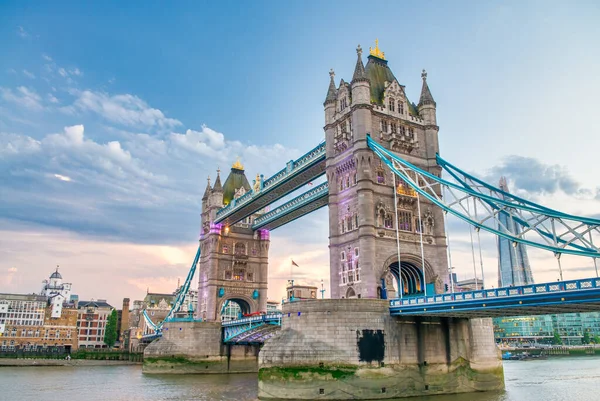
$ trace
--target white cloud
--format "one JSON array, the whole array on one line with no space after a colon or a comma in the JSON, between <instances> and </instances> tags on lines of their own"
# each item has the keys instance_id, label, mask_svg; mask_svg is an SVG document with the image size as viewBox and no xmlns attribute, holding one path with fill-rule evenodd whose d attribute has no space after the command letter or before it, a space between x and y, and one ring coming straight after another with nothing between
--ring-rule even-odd
<instances>
[{"instance_id":1,"label":"white cloud","mask_svg":"<svg viewBox=\"0 0 600 401\"><path fill-rule=\"evenodd\" d=\"M37 77L34 74L25 69L22 71L25 76L31 79L35 79Z\"/></svg>"},{"instance_id":2,"label":"white cloud","mask_svg":"<svg viewBox=\"0 0 600 401\"><path fill-rule=\"evenodd\" d=\"M14 92L10 89L0 87L0 93L3 99L9 102L17 104L28 109L37 111L42 109L41 98L35 91L27 88L23 86L19 86Z\"/></svg>"},{"instance_id":3,"label":"white cloud","mask_svg":"<svg viewBox=\"0 0 600 401\"><path fill-rule=\"evenodd\" d=\"M60 75L64 77L67 77L68 76L68 72L63 68L62 67L58 69L59 76Z\"/></svg>"},{"instance_id":4,"label":"white cloud","mask_svg":"<svg viewBox=\"0 0 600 401\"><path fill-rule=\"evenodd\" d=\"M64 181L69 182L73 180L69 177L64 175L58 174L54 174L53 176L58 179L62 181Z\"/></svg>"},{"instance_id":5,"label":"white cloud","mask_svg":"<svg viewBox=\"0 0 600 401\"><path fill-rule=\"evenodd\" d=\"M70 112L74 112L75 110L88 111L96 113L109 121L130 127L171 129L182 124L179 120L166 117L161 110L150 107L145 101L134 95L126 94L110 96L105 93L87 90L82 92L76 91L72 93L78 96L73 105L63 110Z\"/></svg>"},{"instance_id":6,"label":"white cloud","mask_svg":"<svg viewBox=\"0 0 600 401\"><path fill-rule=\"evenodd\" d=\"M30 35L22 26L18 26L18 28L17 33L20 37L25 38L29 37Z\"/></svg>"},{"instance_id":7,"label":"white cloud","mask_svg":"<svg viewBox=\"0 0 600 401\"><path fill-rule=\"evenodd\" d=\"M11 74L15 74L17 73L15 69L11 68L9 68L8 70L7 68L7 73Z\"/></svg>"},{"instance_id":8,"label":"white cloud","mask_svg":"<svg viewBox=\"0 0 600 401\"><path fill-rule=\"evenodd\" d=\"M51 57L46 54L42 54L42 58L46 61L51 62L53 61Z\"/></svg>"},{"instance_id":9,"label":"white cloud","mask_svg":"<svg viewBox=\"0 0 600 401\"><path fill-rule=\"evenodd\" d=\"M41 143L35 139L25 136L14 134L0 133L0 155L5 156L23 154L29 154L38 152L40 149Z\"/></svg>"},{"instance_id":10,"label":"white cloud","mask_svg":"<svg viewBox=\"0 0 600 401\"><path fill-rule=\"evenodd\" d=\"M77 68L72 68L74 69L70 69L69 72L70 75L81 76L83 75L83 72Z\"/></svg>"},{"instance_id":11,"label":"white cloud","mask_svg":"<svg viewBox=\"0 0 600 401\"><path fill-rule=\"evenodd\" d=\"M49 102L54 103L59 103L59 100L53 95L49 93L48 92L47 97Z\"/></svg>"}]
</instances>

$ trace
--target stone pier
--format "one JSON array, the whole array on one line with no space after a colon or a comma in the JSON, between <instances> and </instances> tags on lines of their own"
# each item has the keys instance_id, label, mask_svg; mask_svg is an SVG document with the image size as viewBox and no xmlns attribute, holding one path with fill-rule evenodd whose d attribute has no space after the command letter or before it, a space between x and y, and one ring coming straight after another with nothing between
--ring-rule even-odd
<instances>
[{"instance_id":1,"label":"stone pier","mask_svg":"<svg viewBox=\"0 0 600 401\"><path fill-rule=\"evenodd\" d=\"M222 343L222 333L221 322L173 322L163 324L163 336L150 344L144 351L144 357L143 372L154 374L179 374L194 373L201 374L224 373L241 373L258 372L257 359L259 347L254 345L227 345Z\"/></svg>"},{"instance_id":2,"label":"stone pier","mask_svg":"<svg viewBox=\"0 0 600 401\"><path fill-rule=\"evenodd\" d=\"M497 390L504 389L503 371L500 353L494 342L491 319L399 318L390 316L388 301L373 299L331 299L302 301L286 304L283 309L282 330L265 344L259 354L259 398L263 400L276 399L296 399L300 400L321 399L333 400L352 399L386 399L403 397Z\"/></svg>"}]
</instances>

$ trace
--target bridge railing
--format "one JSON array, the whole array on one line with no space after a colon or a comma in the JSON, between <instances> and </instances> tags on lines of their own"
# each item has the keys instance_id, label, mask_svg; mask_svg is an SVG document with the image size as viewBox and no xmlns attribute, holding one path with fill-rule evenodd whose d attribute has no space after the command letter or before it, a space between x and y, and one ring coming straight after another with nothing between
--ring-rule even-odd
<instances>
[{"instance_id":1,"label":"bridge railing","mask_svg":"<svg viewBox=\"0 0 600 401\"><path fill-rule=\"evenodd\" d=\"M321 184L313 189L306 192L302 194L288 202L278 207L271 211L266 213L259 217L254 220L254 224L255 226L259 225L276 217L290 210L298 207L310 202L313 199L328 192L328 182L324 182L326 183Z\"/></svg>"},{"instance_id":2,"label":"bridge railing","mask_svg":"<svg viewBox=\"0 0 600 401\"><path fill-rule=\"evenodd\" d=\"M526 286L509 287L494 289L487 289L465 292L459 292L452 294L438 294L431 296L416 297L403 299L396 299L390 300L390 307L407 306L426 304L436 304L448 302L467 301L490 298L498 298L522 296L583 290L595 288L600 288L600 278L592 278L590 279L585 279L526 285Z\"/></svg>"},{"instance_id":3,"label":"bridge railing","mask_svg":"<svg viewBox=\"0 0 600 401\"><path fill-rule=\"evenodd\" d=\"M287 166L272 176L266 179L262 182L260 190L256 192L251 190L239 198L233 200L225 207L217 211L216 215L217 219L223 218L235 209L236 209L243 205L248 203L256 196L280 182L293 175L298 171L310 164L315 160L325 155L325 143L321 143L299 158L294 161L288 162Z\"/></svg>"},{"instance_id":4,"label":"bridge railing","mask_svg":"<svg viewBox=\"0 0 600 401\"><path fill-rule=\"evenodd\" d=\"M265 322L270 322L275 321L281 319L282 315L281 313L268 313L268 314L257 316L248 317L227 321L222 322L222 326L225 327L233 326L242 325L250 323Z\"/></svg>"}]
</instances>

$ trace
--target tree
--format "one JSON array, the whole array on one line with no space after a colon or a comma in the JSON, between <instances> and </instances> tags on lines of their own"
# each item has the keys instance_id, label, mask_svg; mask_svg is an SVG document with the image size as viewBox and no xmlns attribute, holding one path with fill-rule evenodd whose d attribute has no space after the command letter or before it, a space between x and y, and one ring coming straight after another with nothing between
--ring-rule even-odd
<instances>
[{"instance_id":1,"label":"tree","mask_svg":"<svg viewBox=\"0 0 600 401\"><path fill-rule=\"evenodd\" d=\"M556 332L555 330L554 334L554 338L553 336L552 343L555 345L562 345L563 343L561 338L557 330Z\"/></svg>"},{"instance_id":2,"label":"tree","mask_svg":"<svg viewBox=\"0 0 600 401\"><path fill-rule=\"evenodd\" d=\"M582 344L589 344L591 342L590 335L588 331L585 331L582 338Z\"/></svg>"},{"instance_id":3,"label":"tree","mask_svg":"<svg viewBox=\"0 0 600 401\"><path fill-rule=\"evenodd\" d=\"M117 338L117 310L113 309L108 319L105 329L104 343L110 348L112 348L116 342Z\"/></svg>"},{"instance_id":4,"label":"tree","mask_svg":"<svg viewBox=\"0 0 600 401\"><path fill-rule=\"evenodd\" d=\"M595 335L592 340L593 343L596 344L600 344L600 336L596 335Z\"/></svg>"}]
</instances>

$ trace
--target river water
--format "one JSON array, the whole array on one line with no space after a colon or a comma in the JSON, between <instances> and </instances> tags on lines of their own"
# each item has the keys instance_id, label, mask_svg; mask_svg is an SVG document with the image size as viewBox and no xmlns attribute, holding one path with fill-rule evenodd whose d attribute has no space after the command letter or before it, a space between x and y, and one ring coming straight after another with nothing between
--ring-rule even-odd
<instances>
[{"instance_id":1,"label":"river water","mask_svg":"<svg viewBox=\"0 0 600 401\"><path fill-rule=\"evenodd\" d=\"M257 374L221 375L164 375L158 376L141 374L141 366L107 366L103 367L0 367L0 400L15 401L141 401L192 400L257 401ZM506 392L464 394L403 399L407 401L528 401L532 400L555 401L583 401L600 400L600 357L591 356L572 358L567 357L544 360L518 361L506 361L504 365Z\"/></svg>"}]
</instances>

